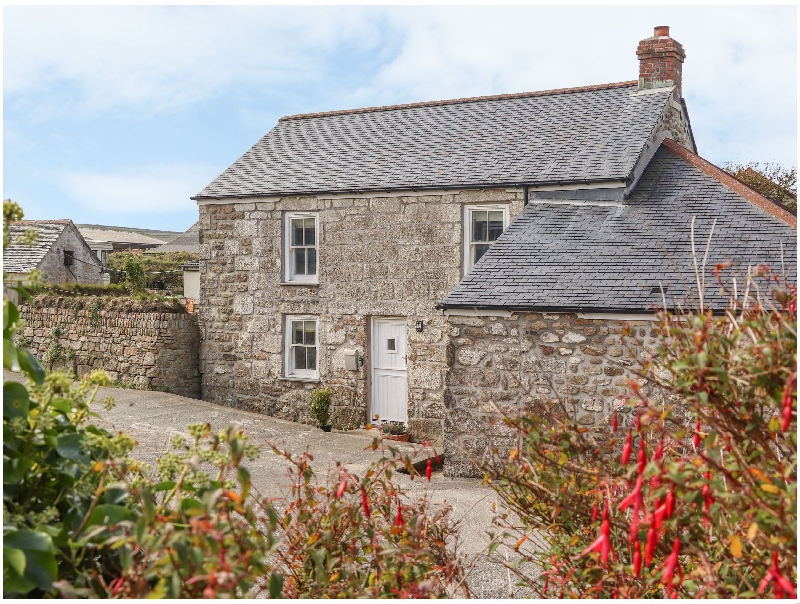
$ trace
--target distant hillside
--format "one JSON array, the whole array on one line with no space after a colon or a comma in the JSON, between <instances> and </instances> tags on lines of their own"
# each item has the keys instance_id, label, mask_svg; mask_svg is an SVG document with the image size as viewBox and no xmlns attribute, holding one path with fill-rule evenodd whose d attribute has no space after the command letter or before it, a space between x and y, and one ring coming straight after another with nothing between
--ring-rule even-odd
<instances>
[{"instance_id":1,"label":"distant hillside","mask_svg":"<svg viewBox=\"0 0 800 604\"><path fill-rule=\"evenodd\" d=\"M76 224L76 227L80 228L97 229L122 231L138 233L156 239L168 242L182 234L182 232L178 232L161 230L125 227L91 224Z\"/></svg>"}]
</instances>

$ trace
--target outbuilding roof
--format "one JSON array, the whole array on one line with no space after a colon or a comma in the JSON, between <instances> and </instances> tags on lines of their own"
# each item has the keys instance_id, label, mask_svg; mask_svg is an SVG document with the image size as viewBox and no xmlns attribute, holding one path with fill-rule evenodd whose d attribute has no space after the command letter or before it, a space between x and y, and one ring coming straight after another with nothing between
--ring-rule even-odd
<instances>
[{"instance_id":1,"label":"outbuilding roof","mask_svg":"<svg viewBox=\"0 0 800 604\"><path fill-rule=\"evenodd\" d=\"M199 222L195 222L189 229L169 242L157 247L149 249L147 253L178 252L188 252L199 253Z\"/></svg>"},{"instance_id":2,"label":"outbuilding roof","mask_svg":"<svg viewBox=\"0 0 800 604\"><path fill-rule=\"evenodd\" d=\"M484 187L525 184L595 182L627 179L672 95L672 88L655 89L639 94L636 81L588 87L373 108L286 117L193 199L207 199L345 192Z\"/></svg>"},{"instance_id":3,"label":"outbuilding roof","mask_svg":"<svg viewBox=\"0 0 800 604\"><path fill-rule=\"evenodd\" d=\"M3 269L10 273L26 273L37 267L67 226L71 224L71 220L61 220L39 221L28 220L10 223L8 227L11 238L11 244L3 251ZM18 242L19 238L30 228L38 234L32 245L23 244Z\"/></svg>"},{"instance_id":4,"label":"outbuilding roof","mask_svg":"<svg viewBox=\"0 0 800 604\"><path fill-rule=\"evenodd\" d=\"M722 310L728 302L717 286L712 272L717 263L732 261L734 270L745 273L749 264L766 263L779 272L783 265L791 278L797 279L796 216L745 186L687 150L668 140L658 149L632 195L623 202L583 202L532 200L476 265L445 298L439 307L488 309L557 311L652 312L654 304L662 305L660 283L665 287L667 304L671 307L676 300L697 299L690 233L693 216L695 220L695 243L701 260L712 225L716 219L706 271L705 307Z\"/></svg>"}]
</instances>

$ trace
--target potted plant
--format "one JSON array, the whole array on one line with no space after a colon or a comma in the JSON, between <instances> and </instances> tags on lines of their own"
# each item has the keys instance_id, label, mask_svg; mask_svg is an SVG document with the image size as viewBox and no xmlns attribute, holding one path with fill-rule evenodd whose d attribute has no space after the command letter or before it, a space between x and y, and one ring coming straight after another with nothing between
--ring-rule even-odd
<instances>
[{"instance_id":1,"label":"potted plant","mask_svg":"<svg viewBox=\"0 0 800 604\"><path fill-rule=\"evenodd\" d=\"M408 442L410 435L405 424L398 422L390 422L382 425L381 428L383 439L392 440L403 442Z\"/></svg>"},{"instance_id":2,"label":"potted plant","mask_svg":"<svg viewBox=\"0 0 800 604\"><path fill-rule=\"evenodd\" d=\"M318 425L324 432L331 432L330 417L330 408L332 396L330 389L327 386L316 390L312 393L310 409L311 414L316 418Z\"/></svg>"}]
</instances>

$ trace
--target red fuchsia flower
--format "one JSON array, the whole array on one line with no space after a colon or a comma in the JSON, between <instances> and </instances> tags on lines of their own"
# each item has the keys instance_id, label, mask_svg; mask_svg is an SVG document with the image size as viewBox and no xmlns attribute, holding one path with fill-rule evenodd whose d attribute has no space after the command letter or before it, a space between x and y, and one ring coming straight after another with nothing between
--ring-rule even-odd
<instances>
[{"instance_id":1,"label":"red fuchsia flower","mask_svg":"<svg viewBox=\"0 0 800 604\"><path fill-rule=\"evenodd\" d=\"M346 487L347 480L347 476L346 473L343 477L341 482L338 488L337 487L336 496L337 498L341 498L345 491Z\"/></svg>"},{"instance_id":2,"label":"red fuchsia flower","mask_svg":"<svg viewBox=\"0 0 800 604\"><path fill-rule=\"evenodd\" d=\"M785 598L796 599L796 595L795 586L783 576L778 567L778 551L772 551L772 564L764 578L761 582L758 589L758 593L762 594L769 585L774 582L772 590L776 598Z\"/></svg>"},{"instance_id":3,"label":"red fuchsia flower","mask_svg":"<svg viewBox=\"0 0 800 604\"><path fill-rule=\"evenodd\" d=\"M430 458L428 458L426 469L426 476L429 482L430 482L432 475L432 463Z\"/></svg>"},{"instance_id":4,"label":"red fuchsia flower","mask_svg":"<svg viewBox=\"0 0 800 604\"><path fill-rule=\"evenodd\" d=\"M398 509L397 514L395 520L395 525L398 526L404 526L404 519L402 513L402 507L399 503L398 505Z\"/></svg>"},{"instance_id":5,"label":"red fuchsia flower","mask_svg":"<svg viewBox=\"0 0 800 604\"><path fill-rule=\"evenodd\" d=\"M640 445L638 455L638 472L643 473L647 463L645 445L643 436L642 438L641 436L639 441Z\"/></svg>"},{"instance_id":6,"label":"red fuchsia flower","mask_svg":"<svg viewBox=\"0 0 800 604\"><path fill-rule=\"evenodd\" d=\"M670 519L674 513L675 501L674 493L673 489L670 489L666 496L665 500L665 504L664 504L666 508L665 512L665 518Z\"/></svg>"},{"instance_id":7,"label":"red fuchsia flower","mask_svg":"<svg viewBox=\"0 0 800 604\"><path fill-rule=\"evenodd\" d=\"M632 435L629 430L623 448L621 461L622 465L626 465L629 461L632 450Z\"/></svg>"},{"instance_id":8,"label":"red fuchsia flower","mask_svg":"<svg viewBox=\"0 0 800 604\"><path fill-rule=\"evenodd\" d=\"M655 526L654 519L651 518L650 527L648 531L645 549L645 566L649 567L652 561L655 550L658 543L658 532Z\"/></svg>"},{"instance_id":9,"label":"red fuchsia flower","mask_svg":"<svg viewBox=\"0 0 800 604\"><path fill-rule=\"evenodd\" d=\"M595 522L598 516L598 505L596 501L592 508L591 519L591 523Z\"/></svg>"},{"instance_id":10,"label":"red fuchsia flower","mask_svg":"<svg viewBox=\"0 0 800 604\"><path fill-rule=\"evenodd\" d=\"M782 421L781 428L783 432L787 431L790 425L792 413L792 404L793 400L792 393L796 386L797 376L795 372L786 383L783 395L782 406L783 407L782 414Z\"/></svg>"},{"instance_id":11,"label":"red fuchsia flower","mask_svg":"<svg viewBox=\"0 0 800 604\"><path fill-rule=\"evenodd\" d=\"M701 425L700 420L697 420L696 423L695 427L695 431L693 439L693 444L695 449L699 446L700 442L700 433Z\"/></svg>"},{"instance_id":12,"label":"red fuchsia flower","mask_svg":"<svg viewBox=\"0 0 800 604\"><path fill-rule=\"evenodd\" d=\"M610 504L607 498L604 508L603 517L599 537L588 547L581 553L581 557L595 551L600 553L601 562L604 567L607 563L611 552L610 529L610 523L609 516Z\"/></svg>"},{"instance_id":13,"label":"red fuchsia flower","mask_svg":"<svg viewBox=\"0 0 800 604\"><path fill-rule=\"evenodd\" d=\"M634 548L633 561L634 574L637 578L640 577L641 571L642 562L641 543L637 540L633 545Z\"/></svg>"},{"instance_id":14,"label":"red fuchsia flower","mask_svg":"<svg viewBox=\"0 0 800 604\"><path fill-rule=\"evenodd\" d=\"M640 474L634 487L630 494L623 499L618 506L618 510L623 511L635 503L637 499L641 496L641 492L643 481L643 476L644 475Z\"/></svg>"},{"instance_id":15,"label":"red fuchsia flower","mask_svg":"<svg viewBox=\"0 0 800 604\"><path fill-rule=\"evenodd\" d=\"M679 561L678 557L681 543L679 537L675 537L673 544L673 548L671 553L667 559L665 566L664 573L660 582L671 587L675 571L679 566Z\"/></svg>"},{"instance_id":16,"label":"red fuchsia flower","mask_svg":"<svg viewBox=\"0 0 800 604\"><path fill-rule=\"evenodd\" d=\"M440 458L437 453L435 448L433 448L435 458L438 464L439 463L440 465L441 461Z\"/></svg>"},{"instance_id":17,"label":"red fuchsia flower","mask_svg":"<svg viewBox=\"0 0 800 604\"><path fill-rule=\"evenodd\" d=\"M368 501L367 493L362 485L361 490L362 507L368 519L370 518L371 514L371 510Z\"/></svg>"},{"instance_id":18,"label":"red fuchsia flower","mask_svg":"<svg viewBox=\"0 0 800 604\"><path fill-rule=\"evenodd\" d=\"M659 461L663 458L663 441L659 440L659 442L654 455L654 460Z\"/></svg>"},{"instance_id":19,"label":"red fuchsia flower","mask_svg":"<svg viewBox=\"0 0 800 604\"><path fill-rule=\"evenodd\" d=\"M612 422L611 420L612 428L613 432L616 433L617 432L618 424L618 420L617 413L615 410L612 415Z\"/></svg>"}]
</instances>

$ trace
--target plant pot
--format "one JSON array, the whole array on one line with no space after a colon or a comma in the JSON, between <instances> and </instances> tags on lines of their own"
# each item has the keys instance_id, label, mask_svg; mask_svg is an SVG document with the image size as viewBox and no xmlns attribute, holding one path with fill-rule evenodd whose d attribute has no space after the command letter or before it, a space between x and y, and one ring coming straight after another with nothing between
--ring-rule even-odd
<instances>
[{"instance_id":1,"label":"plant pot","mask_svg":"<svg viewBox=\"0 0 800 604\"><path fill-rule=\"evenodd\" d=\"M330 425L319 425L320 429L325 432L331 432L332 426Z\"/></svg>"},{"instance_id":2,"label":"plant pot","mask_svg":"<svg viewBox=\"0 0 800 604\"><path fill-rule=\"evenodd\" d=\"M407 442L411 434L407 433L405 434L394 435L390 434L383 434L383 438L387 440L392 440L402 442Z\"/></svg>"}]
</instances>

